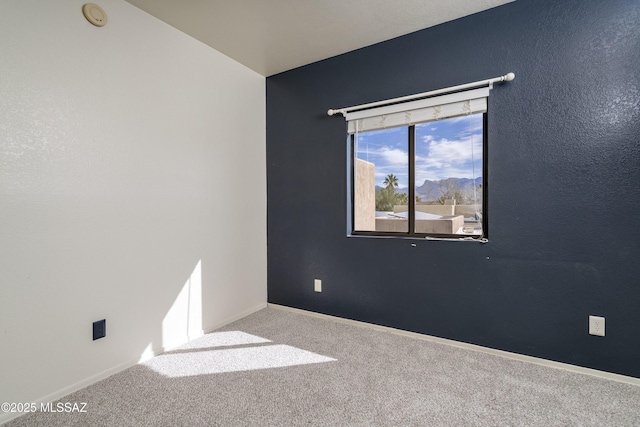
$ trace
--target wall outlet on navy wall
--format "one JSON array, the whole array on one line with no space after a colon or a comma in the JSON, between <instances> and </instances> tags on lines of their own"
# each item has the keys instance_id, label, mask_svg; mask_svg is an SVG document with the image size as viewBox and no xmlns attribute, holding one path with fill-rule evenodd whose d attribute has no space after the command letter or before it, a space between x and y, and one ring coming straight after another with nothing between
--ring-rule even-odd
<instances>
[{"instance_id":1,"label":"wall outlet on navy wall","mask_svg":"<svg viewBox=\"0 0 640 427\"><path fill-rule=\"evenodd\" d=\"M605 336L605 318L600 316L593 316L589 315L589 334L597 336Z\"/></svg>"},{"instance_id":2,"label":"wall outlet on navy wall","mask_svg":"<svg viewBox=\"0 0 640 427\"><path fill-rule=\"evenodd\" d=\"M106 336L106 319L102 319L93 323L93 340L96 340L102 338Z\"/></svg>"}]
</instances>

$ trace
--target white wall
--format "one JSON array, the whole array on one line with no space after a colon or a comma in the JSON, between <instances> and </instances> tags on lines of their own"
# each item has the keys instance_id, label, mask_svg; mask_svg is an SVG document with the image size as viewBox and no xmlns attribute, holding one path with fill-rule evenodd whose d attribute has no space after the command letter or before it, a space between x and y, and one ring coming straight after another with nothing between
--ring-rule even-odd
<instances>
[{"instance_id":1,"label":"white wall","mask_svg":"<svg viewBox=\"0 0 640 427\"><path fill-rule=\"evenodd\" d=\"M145 354L186 341L188 332L209 330L266 305L266 219L265 78L121 0L99 0L108 15L108 24L101 28L90 25L81 14L82 0L2 0L0 10L0 402L28 402L60 396L138 361ZM107 338L91 341L92 321L107 319Z\"/></svg>"}]
</instances>

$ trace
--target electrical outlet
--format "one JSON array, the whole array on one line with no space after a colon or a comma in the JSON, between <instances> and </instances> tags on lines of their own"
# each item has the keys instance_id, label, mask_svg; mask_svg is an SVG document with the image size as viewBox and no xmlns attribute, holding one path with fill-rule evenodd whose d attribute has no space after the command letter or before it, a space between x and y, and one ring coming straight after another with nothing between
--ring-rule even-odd
<instances>
[{"instance_id":1,"label":"electrical outlet","mask_svg":"<svg viewBox=\"0 0 640 427\"><path fill-rule=\"evenodd\" d=\"M322 281L319 279L314 279L314 291L317 292L322 292Z\"/></svg>"},{"instance_id":2,"label":"electrical outlet","mask_svg":"<svg viewBox=\"0 0 640 427\"><path fill-rule=\"evenodd\" d=\"M94 324L93 325L93 340L96 340L102 338L106 336L106 321L107 320L103 319L92 323Z\"/></svg>"},{"instance_id":3,"label":"electrical outlet","mask_svg":"<svg viewBox=\"0 0 640 427\"><path fill-rule=\"evenodd\" d=\"M597 316L589 316L589 334L597 336L605 336L605 318Z\"/></svg>"}]
</instances>

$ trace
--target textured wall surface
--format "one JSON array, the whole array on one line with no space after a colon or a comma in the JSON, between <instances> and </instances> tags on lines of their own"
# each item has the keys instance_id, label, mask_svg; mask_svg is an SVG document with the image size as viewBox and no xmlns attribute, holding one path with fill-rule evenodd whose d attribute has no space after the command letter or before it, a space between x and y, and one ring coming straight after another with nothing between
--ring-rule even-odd
<instances>
[{"instance_id":1,"label":"textured wall surface","mask_svg":"<svg viewBox=\"0 0 640 427\"><path fill-rule=\"evenodd\" d=\"M640 4L636 1L520 1L271 77L267 81L268 265L269 302L370 322L640 378L640 262L640 167ZM496 86L489 99L488 134L488 229L490 242L486 244L354 237L347 237L347 180L345 123L340 117L327 117L326 110L416 93L498 76L513 71L516 81ZM606 337L588 336L589 314L606 317ZM323 293L313 292L313 278L323 279Z\"/></svg>"},{"instance_id":2,"label":"textured wall surface","mask_svg":"<svg viewBox=\"0 0 640 427\"><path fill-rule=\"evenodd\" d=\"M29 402L46 397L52 398L136 361L143 355L180 342L266 303L266 261L265 78L120 0L102 0L100 4L108 15L108 24L100 29L85 21L81 11L83 1L68 0L42 1L0 1L0 280L0 402ZM92 342L92 321L107 319L107 338Z\"/></svg>"}]
</instances>

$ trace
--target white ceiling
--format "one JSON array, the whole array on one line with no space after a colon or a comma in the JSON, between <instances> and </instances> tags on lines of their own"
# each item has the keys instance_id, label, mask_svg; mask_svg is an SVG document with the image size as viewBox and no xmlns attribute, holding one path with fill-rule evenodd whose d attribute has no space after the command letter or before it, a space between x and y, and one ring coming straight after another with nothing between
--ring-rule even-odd
<instances>
[{"instance_id":1,"label":"white ceiling","mask_svg":"<svg viewBox=\"0 0 640 427\"><path fill-rule=\"evenodd\" d=\"M128 2L232 58L264 76L268 76L439 24L501 5L515 0L127 0Z\"/></svg>"}]
</instances>

